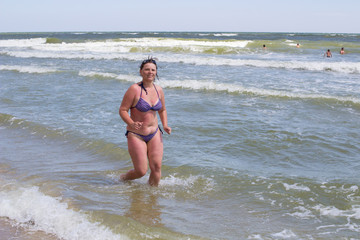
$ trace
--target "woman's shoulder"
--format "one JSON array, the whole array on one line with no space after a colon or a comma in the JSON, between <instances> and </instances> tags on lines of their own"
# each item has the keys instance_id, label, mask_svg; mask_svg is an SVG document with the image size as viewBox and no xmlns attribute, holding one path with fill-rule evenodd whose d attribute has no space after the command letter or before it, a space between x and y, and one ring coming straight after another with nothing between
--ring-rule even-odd
<instances>
[{"instance_id":1,"label":"woman's shoulder","mask_svg":"<svg viewBox=\"0 0 360 240\"><path fill-rule=\"evenodd\" d=\"M126 96L131 97L135 97L138 93L140 90L140 88L138 84L136 83L135 83L131 85L126 92Z\"/></svg>"},{"instance_id":2,"label":"woman's shoulder","mask_svg":"<svg viewBox=\"0 0 360 240\"><path fill-rule=\"evenodd\" d=\"M132 84L129 88L129 90L134 91L138 90L139 88L140 90L140 86L139 83L136 83Z\"/></svg>"},{"instance_id":3,"label":"woman's shoulder","mask_svg":"<svg viewBox=\"0 0 360 240\"><path fill-rule=\"evenodd\" d=\"M160 96L164 96L164 92L162 87L160 85L156 85L156 89Z\"/></svg>"},{"instance_id":4,"label":"woman's shoulder","mask_svg":"<svg viewBox=\"0 0 360 240\"><path fill-rule=\"evenodd\" d=\"M163 91L163 88L159 85L158 84L154 84L157 90L159 91Z\"/></svg>"}]
</instances>

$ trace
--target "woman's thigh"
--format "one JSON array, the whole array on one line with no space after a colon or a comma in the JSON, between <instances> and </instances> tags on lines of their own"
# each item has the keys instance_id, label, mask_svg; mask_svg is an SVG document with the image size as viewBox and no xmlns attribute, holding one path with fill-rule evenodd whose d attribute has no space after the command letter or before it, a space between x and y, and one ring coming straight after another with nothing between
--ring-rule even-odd
<instances>
[{"instance_id":1,"label":"woman's thigh","mask_svg":"<svg viewBox=\"0 0 360 240\"><path fill-rule=\"evenodd\" d=\"M161 131L158 131L156 135L149 141L147 145L148 147L148 155L150 168L155 167L160 167L163 156L163 142L162 135Z\"/></svg>"},{"instance_id":2,"label":"woman's thigh","mask_svg":"<svg viewBox=\"0 0 360 240\"><path fill-rule=\"evenodd\" d=\"M128 135L128 150L132 160L135 170L139 170L146 171L147 169L147 144L141 139L135 135L130 133Z\"/></svg>"}]
</instances>

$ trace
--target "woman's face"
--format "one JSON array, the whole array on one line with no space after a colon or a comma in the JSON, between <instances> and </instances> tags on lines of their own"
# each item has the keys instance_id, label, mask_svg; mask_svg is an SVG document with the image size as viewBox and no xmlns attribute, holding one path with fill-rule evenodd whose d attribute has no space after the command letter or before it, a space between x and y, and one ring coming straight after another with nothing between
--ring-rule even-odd
<instances>
[{"instance_id":1,"label":"woman's face","mask_svg":"<svg viewBox=\"0 0 360 240\"><path fill-rule=\"evenodd\" d=\"M153 63L146 63L140 71L140 75L142 76L143 80L153 81L155 79L157 72L156 65Z\"/></svg>"}]
</instances>

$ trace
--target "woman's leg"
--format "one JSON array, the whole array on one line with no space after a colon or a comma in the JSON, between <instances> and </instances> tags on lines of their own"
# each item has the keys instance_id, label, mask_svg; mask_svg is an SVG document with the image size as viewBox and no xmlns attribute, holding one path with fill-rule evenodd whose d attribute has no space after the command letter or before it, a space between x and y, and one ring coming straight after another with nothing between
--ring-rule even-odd
<instances>
[{"instance_id":1,"label":"woman's leg","mask_svg":"<svg viewBox=\"0 0 360 240\"><path fill-rule=\"evenodd\" d=\"M161 167L163 155L163 142L162 135L161 131L158 131L156 135L147 143L148 151L149 166L151 171L151 173L149 179L149 184L152 186L158 186L161 176Z\"/></svg>"},{"instance_id":2,"label":"woman's leg","mask_svg":"<svg viewBox=\"0 0 360 240\"><path fill-rule=\"evenodd\" d=\"M120 175L120 180L133 180L139 178L140 178L146 174L148 166L147 155L147 145L144 141L134 134L130 133L129 133L127 137L128 145L128 150L131 157L133 163L134 169L130 170L125 174Z\"/></svg>"}]
</instances>

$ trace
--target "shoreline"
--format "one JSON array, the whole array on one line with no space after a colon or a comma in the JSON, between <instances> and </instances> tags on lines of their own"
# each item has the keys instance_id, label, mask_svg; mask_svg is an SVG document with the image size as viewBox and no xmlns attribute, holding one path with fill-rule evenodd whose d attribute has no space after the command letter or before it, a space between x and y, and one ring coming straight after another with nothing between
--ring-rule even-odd
<instances>
[{"instance_id":1,"label":"shoreline","mask_svg":"<svg viewBox=\"0 0 360 240\"><path fill-rule=\"evenodd\" d=\"M11 220L4 219L3 217L0 217L0 239L7 239L28 240L40 240L38 239L45 240L58 240L60 239L55 236L41 231L32 231L20 226L14 226L11 224Z\"/></svg>"}]
</instances>

